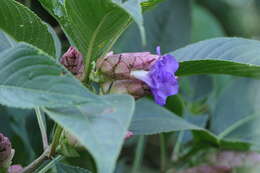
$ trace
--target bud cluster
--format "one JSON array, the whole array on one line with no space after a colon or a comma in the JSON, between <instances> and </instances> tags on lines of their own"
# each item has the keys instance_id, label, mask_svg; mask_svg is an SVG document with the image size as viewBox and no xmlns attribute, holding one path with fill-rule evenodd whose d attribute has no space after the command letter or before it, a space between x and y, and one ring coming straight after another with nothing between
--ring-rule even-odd
<instances>
[{"instance_id":1,"label":"bud cluster","mask_svg":"<svg viewBox=\"0 0 260 173\"><path fill-rule=\"evenodd\" d=\"M102 88L104 93L129 94L136 98L136 99L144 96L150 93L150 89L144 82L133 77L131 74L132 71L144 70L148 71L151 67L157 60L159 57L158 55L154 55L148 52L132 53L113 54L112 52L103 57L98 59L96 65L97 71L99 72L109 80L101 84L101 88Z\"/></svg>"},{"instance_id":2,"label":"bud cluster","mask_svg":"<svg viewBox=\"0 0 260 173\"><path fill-rule=\"evenodd\" d=\"M106 56L102 58L99 58L97 61L96 67L102 74L115 80L121 80L132 79L134 78L130 76L132 71L143 70L149 70L159 57L158 55L154 55L148 52L134 53L130 53L114 54L111 52Z\"/></svg>"}]
</instances>

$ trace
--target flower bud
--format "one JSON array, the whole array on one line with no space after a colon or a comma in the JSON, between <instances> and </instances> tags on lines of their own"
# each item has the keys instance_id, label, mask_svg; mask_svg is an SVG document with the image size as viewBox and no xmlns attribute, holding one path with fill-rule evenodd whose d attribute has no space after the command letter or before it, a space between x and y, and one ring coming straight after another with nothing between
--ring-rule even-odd
<instances>
[{"instance_id":1,"label":"flower bud","mask_svg":"<svg viewBox=\"0 0 260 173\"><path fill-rule=\"evenodd\" d=\"M10 158L12 154L12 150L11 143L8 138L4 136L4 135L0 133L0 167L4 167L7 161L9 161L9 157Z\"/></svg>"},{"instance_id":2,"label":"flower bud","mask_svg":"<svg viewBox=\"0 0 260 173\"><path fill-rule=\"evenodd\" d=\"M104 75L111 78L116 80L127 79L132 79L131 74L130 76L131 71L138 70L149 70L150 68L156 61L159 57L158 55L154 55L148 52L142 52L138 53L128 53L116 54L110 53L106 56L98 59L97 62L96 66L98 71L99 71Z\"/></svg>"},{"instance_id":3,"label":"flower bud","mask_svg":"<svg viewBox=\"0 0 260 173\"><path fill-rule=\"evenodd\" d=\"M18 173L22 172L23 168L21 165L13 165L9 167L8 172L9 173Z\"/></svg>"},{"instance_id":4,"label":"flower bud","mask_svg":"<svg viewBox=\"0 0 260 173\"><path fill-rule=\"evenodd\" d=\"M125 140L130 138L134 135L133 132L129 131L127 131L127 134L125 136Z\"/></svg>"},{"instance_id":5,"label":"flower bud","mask_svg":"<svg viewBox=\"0 0 260 173\"><path fill-rule=\"evenodd\" d=\"M116 80L118 81L106 82L100 85L105 93L118 94L129 94L133 96L137 99L149 94L150 94L150 92L149 88L144 82L137 80Z\"/></svg>"},{"instance_id":6,"label":"flower bud","mask_svg":"<svg viewBox=\"0 0 260 173\"><path fill-rule=\"evenodd\" d=\"M78 78L78 79L83 80L84 76L84 63L83 56L75 47L71 46L68 50L62 57L60 61L70 72Z\"/></svg>"}]
</instances>

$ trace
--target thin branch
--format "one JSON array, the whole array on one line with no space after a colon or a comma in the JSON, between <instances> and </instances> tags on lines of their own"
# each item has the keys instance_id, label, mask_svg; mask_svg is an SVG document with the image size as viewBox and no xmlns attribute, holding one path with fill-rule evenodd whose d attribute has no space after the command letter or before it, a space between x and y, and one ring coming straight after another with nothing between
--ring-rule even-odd
<instances>
[{"instance_id":1,"label":"thin branch","mask_svg":"<svg viewBox=\"0 0 260 173\"><path fill-rule=\"evenodd\" d=\"M160 135L159 133L160 141L160 149L161 165L161 173L165 173L166 169L166 158L167 160L166 156L166 152L165 141L165 137L163 133L161 133Z\"/></svg>"},{"instance_id":2,"label":"thin branch","mask_svg":"<svg viewBox=\"0 0 260 173\"><path fill-rule=\"evenodd\" d=\"M62 127L60 127L57 123L57 126L55 130L54 137L53 135L53 140L51 145L51 149L49 155L49 157L53 156L54 154L55 156L57 145L58 147L59 141L63 131Z\"/></svg>"},{"instance_id":3,"label":"thin branch","mask_svg":"<svg viewBox=\"0 0 260 173\"><path fill-rule=\"evenodd\" d=\"M43 154L31 163L31 164L24 168L22 172L20 173L31 173L37 169L44 161L48 159L48 155L50 151L50 150L48 147Z\"/></svg>"},{"instance_id":4,"label":"thin branch","mask_svg":"<svg viewBox=\"0 0 260 173\"><path fill-rule=\"evenodd\" d=\"M51 161L42 169L37 173L46 173L47 171L55 166L55 163L63 159L64 157L60 155L59 155L56 157Z\"/></svg>"},{"instance_id":5,"label":"thin branch","mask_svg":"<svg viewBox=\"0 0 260 173\"><path fill-rule=\"evenodd\" d=\"M43 149L46 150L46 147L47 149L49 145L48 144L48 139L46 131L46 126L43 119L43 115L42 115L39 107L36 107L35 110L37 117L38 122L41 133L43 145Z\"/></svg>"}]
</instances>

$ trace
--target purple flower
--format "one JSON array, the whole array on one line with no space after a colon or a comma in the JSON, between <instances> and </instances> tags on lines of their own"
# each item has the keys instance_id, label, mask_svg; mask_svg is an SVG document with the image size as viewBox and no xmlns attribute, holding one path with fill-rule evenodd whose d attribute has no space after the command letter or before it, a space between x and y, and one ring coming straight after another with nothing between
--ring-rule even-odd
<instances>
[{"instance_id":1,"label":"purple flower","mask_svg":"<svg viewBox=\"0 0 260 173\"><path fill-rule=\"evenodd\" d=\"M160 105L165 105L167 97L178 93L178 88L179 88L177 79L175 75L175 73L178 69L179 68L179 64L173 56L169 54L163 55L161 55L160 48L161 47L157 47L157 54L159 55L159 59L153 65L150 69L149 71L135 71L131 73L131 75L138 79L143 81L144 82L149 86L154 97L156 103Z\"/></svg>"}]
</instances>

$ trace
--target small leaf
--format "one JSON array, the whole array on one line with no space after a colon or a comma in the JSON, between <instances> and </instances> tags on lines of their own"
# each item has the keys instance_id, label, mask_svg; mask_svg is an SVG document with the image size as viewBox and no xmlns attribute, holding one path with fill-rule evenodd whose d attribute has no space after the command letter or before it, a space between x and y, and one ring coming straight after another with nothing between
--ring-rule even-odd
<instances>
[{"instance_id":1,"label":"small leaf","mask_svg":"<svg viewBox=\"0 0 260 173\"><path fill-rule=\"evenodd\" d=\"M31 44L43 50L49 54L53 56L55 56L56 52L54 42L52 36L52 34L48 31L48 27L39 17L26 7L19 3L13 0L1 0L0 3L0 28L10 35L16 40L19 41L23 41Z\"/></svg>"},{"instance_id":2,"label":"small leaf","mask_svg":"<svg viewBox=\"0 0 260 173\"><path fill-rule=\"evenodd\" d=\"M190 75L201 74L226 74L239 76L260 78L260 43L259 41L240 38L216 38L218 39L213 39L199 42L177 50L172 53L177 59L180 63L180 67L177 73L178 76Z\"/></svg>"},{"instance_id":3,"label":"small leaf","mask_svg":"<svg viewBox=\"0 0 260 173\"><path fill-rule=\"evenodd\" d=\"M114 170L117 158L118 157L126 134L129 126L134 109L134 100L129 96L109 95L111 96L102 96L101 98L103 102L90 103L77 106L73 106L64 108L53 108L55 109L44 108L44 110L49 116L63 127L78 139L87 149L92 155L97 164L97 167L100 173L112 173Z\"/></svg>"}]
</instances>

